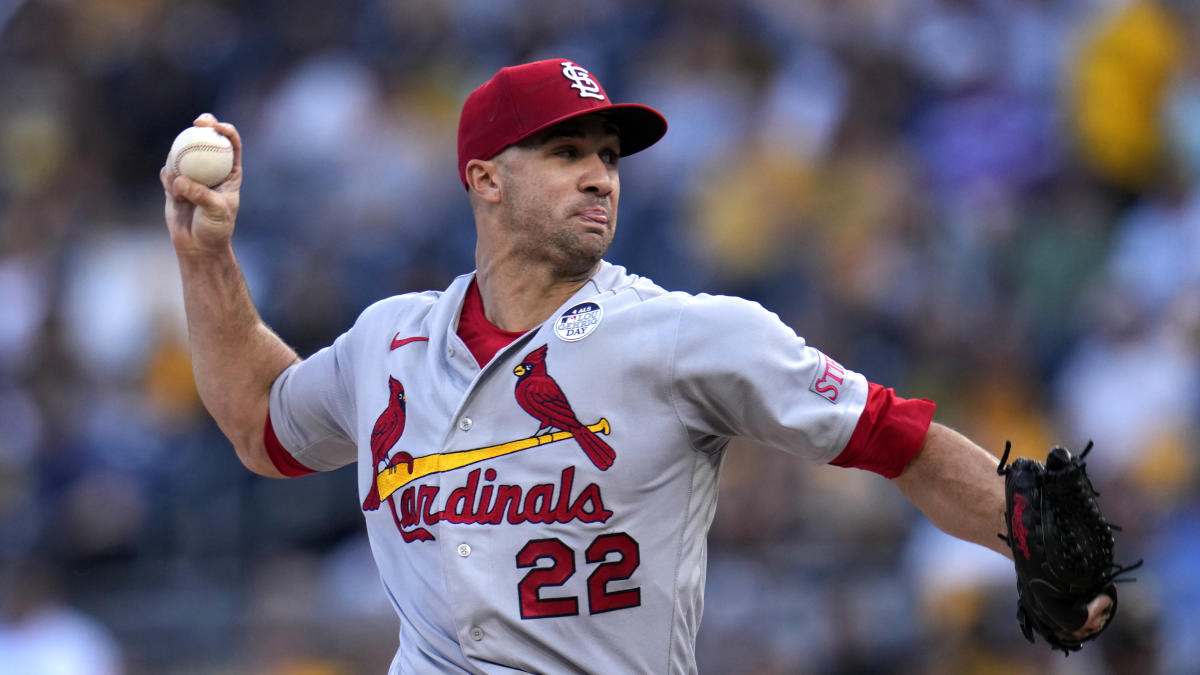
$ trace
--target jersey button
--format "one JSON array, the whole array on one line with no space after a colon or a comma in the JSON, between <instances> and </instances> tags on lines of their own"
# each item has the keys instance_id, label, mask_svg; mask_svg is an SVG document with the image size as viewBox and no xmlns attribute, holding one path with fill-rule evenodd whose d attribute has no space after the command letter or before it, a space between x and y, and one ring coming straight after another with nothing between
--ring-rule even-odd
<instances>
[{"instance_id":1,"label":"jersey button","mask_svg":"<svg viewBox=\"0 0 1200 675\"><path fill-rule=\"evenodd\" d=\"M457 552L460 557L468 557L471 553L471 547L465 543L461 543L457 548Z\"/></svg>"},{"instance_id":2,"label":"jersey button","mask_svg":"<svg viewBox=\"0 0 1200 675\"><path fill-rule=\"evenodd\" d=\"M468 417L463 417L460 421L458 425L459 428L464 431L468 431L473 425L473 421Z\"/></svg>"},{"instance_id":3,"label":"jersey button","mask_svg":"<svg viewBox=\"0 0 1200 675\"><path fill-rule=\"evenodd\" d=\"M483 630L479 627L472 627L470 630L470 635L473 640L478 641L482 640L484 635Z\"/></svg>"},{"instance_id":4,"label":"jersey button","mask_svg":"<svg viewBox=\"0 0 1200 675\"><path fill-rule=\"evenodd\" d=\"M455 350L454 350L453 346L448 346L447 349L447 356L451 358L453 358L455 354Z\"/></svg>"}]
</instances>

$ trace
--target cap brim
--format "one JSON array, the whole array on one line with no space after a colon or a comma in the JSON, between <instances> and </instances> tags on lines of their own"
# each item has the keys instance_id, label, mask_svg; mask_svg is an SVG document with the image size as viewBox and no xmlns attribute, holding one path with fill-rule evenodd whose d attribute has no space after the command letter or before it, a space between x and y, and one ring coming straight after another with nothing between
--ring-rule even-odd
<instances>
[{"instance_id":1,"label":"cap brim","mask_svg":"<svg viewBox=\"0 0 1200 675\"><path fill-rule=\"evenodd\" d=\"M522 138L506 143L494 152L493 156L508 146L519 142L564 121L592 114L601 114L612 120L617 126L621 147L620 156L624 157L648 148L662 138L668 130L668 124L664 117L655 109L640 104L624 103L598 107L573 112L550 120L527 132Z\"/></svg>"},{"instance_id":2,"label":"cap brim","mask_svg":"<svg viewBox=\"0 0 1200 675\"><path fill-rule=\"evenodd\" d=\"M620 157L628 156L652 146L666 134L668 127L667 121L659 112L650 107L638 104L615 104L603 110L617 125L621 142Z\"/></svg>"}]
</instances>

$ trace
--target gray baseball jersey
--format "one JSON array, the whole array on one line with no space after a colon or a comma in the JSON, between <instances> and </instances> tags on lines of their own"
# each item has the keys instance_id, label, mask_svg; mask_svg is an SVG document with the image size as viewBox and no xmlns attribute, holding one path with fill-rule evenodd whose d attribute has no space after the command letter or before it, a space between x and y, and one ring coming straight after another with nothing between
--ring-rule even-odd
<instances>
[{"instance_id":1,"label":"gray baseball jersey","mask_svg":"<svg viewBox=\"0 0 1200 675\"><path fill-rule=\"evenodd\" d=\"M807 344L773 314L746 299L672 292L605 262L597 274L542 325L512 342L481 369L455 331L472 274L459 277L444 291L397 296L373 304L335 343L282 373L272 388L267 436L275 464L291 475L330 470L357 461L359 490L369 537L387 595L400 617L400 647L389 672L694 673L694 644L701 617L708 531L716 504L718 469L729 438L740 436L819 462L830 462L847 446L868 398L868 382Z\"/></svg>"}]
</instances>

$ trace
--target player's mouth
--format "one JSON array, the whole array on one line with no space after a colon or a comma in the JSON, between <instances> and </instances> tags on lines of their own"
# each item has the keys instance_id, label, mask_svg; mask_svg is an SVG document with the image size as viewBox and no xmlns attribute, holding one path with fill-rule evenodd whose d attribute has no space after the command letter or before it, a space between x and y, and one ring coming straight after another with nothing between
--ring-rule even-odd
<instances>
[{"instance_id":1,"label":"player's mouth","mask_svg":"<svg viewBox=\"0 0 1200 675\"><path fill-rule=\"evenodd\" d=\"M591 207L578 210L574 213L574 217L578 219L585 224L589 232L603 233L608 228L610 221L610 217L607 209L600 207Z\"/></svg>"}]
</instances>

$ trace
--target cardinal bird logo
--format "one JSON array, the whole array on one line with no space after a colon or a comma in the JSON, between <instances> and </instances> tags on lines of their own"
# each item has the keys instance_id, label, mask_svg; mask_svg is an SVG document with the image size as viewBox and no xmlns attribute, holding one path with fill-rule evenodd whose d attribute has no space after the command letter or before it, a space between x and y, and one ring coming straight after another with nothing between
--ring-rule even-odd
<instances>
[{"instance_id":1,"label":"cardinal bird logo","mask_svg":"<svg viewBox=\"0 0 1200 675\"><path fill-rule=\"evenodd\" d=\"M545 359L547 348L545 344L526 355L513 372L518 378L515 388L515 397L521 408L539 422L538 433L553 428L571 433L590 460L601 470L606 470L613 465L615 454L614 450L594 432L579 421L561 388L546 370Z\"/></svg>"},{"instance_id":2,"label":"cardinal bird logo","mask_svg":"<svg viewBox=\"0 0 1200 675\"><path fill-rule=\"evenodd\" d=\"M387 461L389 452L404 432L406 416L406 398L402 383L394 377L389 377L389 394L387 407L375 422L372 432L370 442L372 457L372 482L362 507L366 511L378 509L381 503L378 487L378 473L380 463ZM389 467L406 461L411 467L412 459L408 453L400 452L390 461Z\"/></svg>"}]
</instances>

